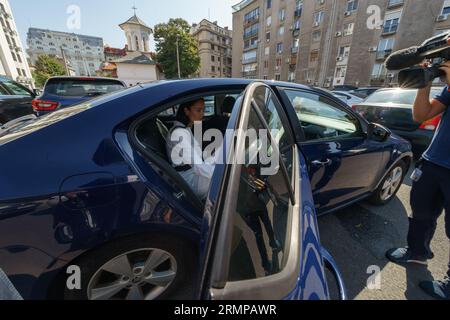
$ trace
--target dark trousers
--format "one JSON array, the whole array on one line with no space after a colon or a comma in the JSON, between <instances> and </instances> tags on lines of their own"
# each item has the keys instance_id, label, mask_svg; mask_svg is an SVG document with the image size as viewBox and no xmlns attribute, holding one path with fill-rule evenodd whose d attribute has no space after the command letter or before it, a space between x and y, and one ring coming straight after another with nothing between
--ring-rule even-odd
<instances>
[{"instance_id":1,"label":"dark trousers","mask_svg":"<svg viewBox=\"0 0 450 320\"><path fill-rule=\"evenodd\" d=\"M408 238L408 246L414 254L421 256L425 256L431 259L434 257L430 247L430 244L436 231L438 219L445 210L445 225L447 237L450 239L450 169L445 168L426 161L424 161L422 165L423 174L421 178L418 182L414 182L411 193L412 218L410 218L410 224ZM450 278L450 261L448 275Z\"/></svg>"}]
</instances>

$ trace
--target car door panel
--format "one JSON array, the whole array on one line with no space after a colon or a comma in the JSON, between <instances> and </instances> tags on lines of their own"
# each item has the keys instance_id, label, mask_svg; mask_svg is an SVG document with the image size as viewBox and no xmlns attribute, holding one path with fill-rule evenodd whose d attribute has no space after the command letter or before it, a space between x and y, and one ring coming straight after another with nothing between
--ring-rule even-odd
<instances>
[{"instance_id":1,"label":"car door panel","mask_svg":"<svg viewBox=\"0 0 450 320\"><path fill-rule=\"evenodd\" d=\"M291 90L285 89L286 99L283 99L296 111L289 116L298 117L299 128L303 131L301 144L301 148L308 164L315 203L320 213L327 212L352 201L369 193L379 177L384 162L384 144L368 140L364 128L365 123L354 113L335 99L321 95L320 93L303 90Z\"/></svg>"},{"instance_id":2,"label":"car door panel","mask_svg":"<svg viewBox=\"0 0 450 320\"><path fill-rule=\"evenodd\" d=\"M272 253L272 266L280 255L282 255L279 272L267 273L267 269L259 267L260 276L255 278L229 279L232 254L244 252L239 246L242 238L250 239L245 243L251 243L257 233L253 235L250 226L241 215L242 207L254 207L248 202L238 201L241 190L239 186L247 175L245 166L234 164L217 166L213 179L213 185L205 211L203 229L202 263L204 267L201 273L200 297L219 300L228 299L328 299L328 289L326 283L322 254L313 199L305 159L294 141L292 147L292 178L293 202L289 202L286 225L287 229L283 250L276 254ZM264 118L263 112L259 113L257 104L252 96L260 87L267 87L261 83L252 83L246 90L245 95L239 99L231 118L229 128L240 129L247 128L251 120L251 111L258 115L258 119ZM264 259L256 243L249 250L247 246L249 264L264 264ZM237 154L245 144L245 138L237 136ZM285 179L288 171L281 159L280 167L285 174ZM270 232L266 230L264 240L268 244L270 236ZM280 207L277 203L272 200L272 207ZM278 102L276 110L282 112ZM272 210L271 217L274 221L275 214ZM265 127L268 127L267 122L261 120ZM244 230L237 234L236 229ZM214 182L221 183L219 188ZM225 146L231 142L225 140ZM274 246L270 245L274 251Z\"/></svg>"}]
</instances>

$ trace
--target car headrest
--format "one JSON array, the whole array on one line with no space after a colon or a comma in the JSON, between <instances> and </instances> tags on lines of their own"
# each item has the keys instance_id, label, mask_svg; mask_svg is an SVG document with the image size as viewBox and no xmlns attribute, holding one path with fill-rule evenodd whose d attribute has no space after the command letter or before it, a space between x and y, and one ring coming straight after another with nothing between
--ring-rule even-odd
<instances>
[{"instance_id":1,"label":"car headrest","mask_svg":"<svg viewBox=\"0 0 450 320\"><path fill-rule=\"evenodd\" d=\"M232 114L233 108L236 102L236 100L235 98L231 96L227 96L224 100L222 106L222 113Z\"/></svg>"},{"instance_id":2,"label":"car headrest","mask_svg":"<svg viewBox=\"0 0 450 320\"><path fill-rule=\"evenodd\" d=\"M162 134L160 130L161 126L165 127L160 120L156 118L153 118L148 120L141 124L141 125L137 131L137 136L140 142L150 149L160 157L167 160L166 143L165 138L167 137Z\"/></svg>"},{"instance_id":3,"label":"car headrest","mask_svg":"<svg viewBox=\"0 0 450 320\"><path fill-rule=\"evenodd\" d=\"M67 89L67 94L71 96L82 96L86 95L86 91L85 91L84 87L76 86L75 87L71 87Z\"/></svg>"}]
</instances>

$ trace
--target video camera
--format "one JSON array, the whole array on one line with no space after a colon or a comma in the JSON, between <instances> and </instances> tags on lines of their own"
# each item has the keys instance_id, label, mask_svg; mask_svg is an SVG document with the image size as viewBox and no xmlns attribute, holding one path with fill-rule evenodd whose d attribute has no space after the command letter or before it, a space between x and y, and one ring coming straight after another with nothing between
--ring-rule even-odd
<instances>
[{"instance_id":1,"label":"video camera","mask_svg":"<svg viewBox=\"0 0 450 320\"><path fill-rule=\"evenodd\" d=\"M433 37L427 40L420 46L415 46L392 53L386 61L385 65L388 70L401 70L398 76L399 85L403 88L410 88L417 89L424 88L435 79L441 77L445 76L445 72L439 69L440 65L444 62L450 59L450 47L449 43L450 35L450 31ZM432 66L424 68L418 65L425 60L432 60Z\"/></svg>"}]
</instances>

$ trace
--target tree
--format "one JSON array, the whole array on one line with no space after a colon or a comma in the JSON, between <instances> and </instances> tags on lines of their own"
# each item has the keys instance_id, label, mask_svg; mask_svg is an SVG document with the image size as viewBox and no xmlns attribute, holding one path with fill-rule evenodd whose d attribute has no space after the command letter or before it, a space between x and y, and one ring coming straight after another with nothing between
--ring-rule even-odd
<instances>
[{"instance_id":1,"label":"tree","mask_svg":"<svg viewBox=\"0 0 450 320\"><path fill-rule=\"evenodd\" d=\"M188 22L180 18L175 19L170 19L168 23L162 23L155 26L154 36L156 44L156 58L162 67L167 79L178 78L177 53L176 43L178 38L180 62L181 76L183 78L189 77L197 73L200 65L200 59L196 40L190 33L191 28Z\"/></svg>"},{"instance_id":2,"label":"tree","mask_svg":"<svg viewBox=\"0 0 450 320\"><path fill-rule=\"evenodd\" d=\"M47 55L40 55L37 60L35 64L35 70L33 73L33 77L35 81L37 87L44 87L45 83L50 77L57 76L62 76L67 75L64 65L55 57Z\"/></svg>"}]
</instances>

